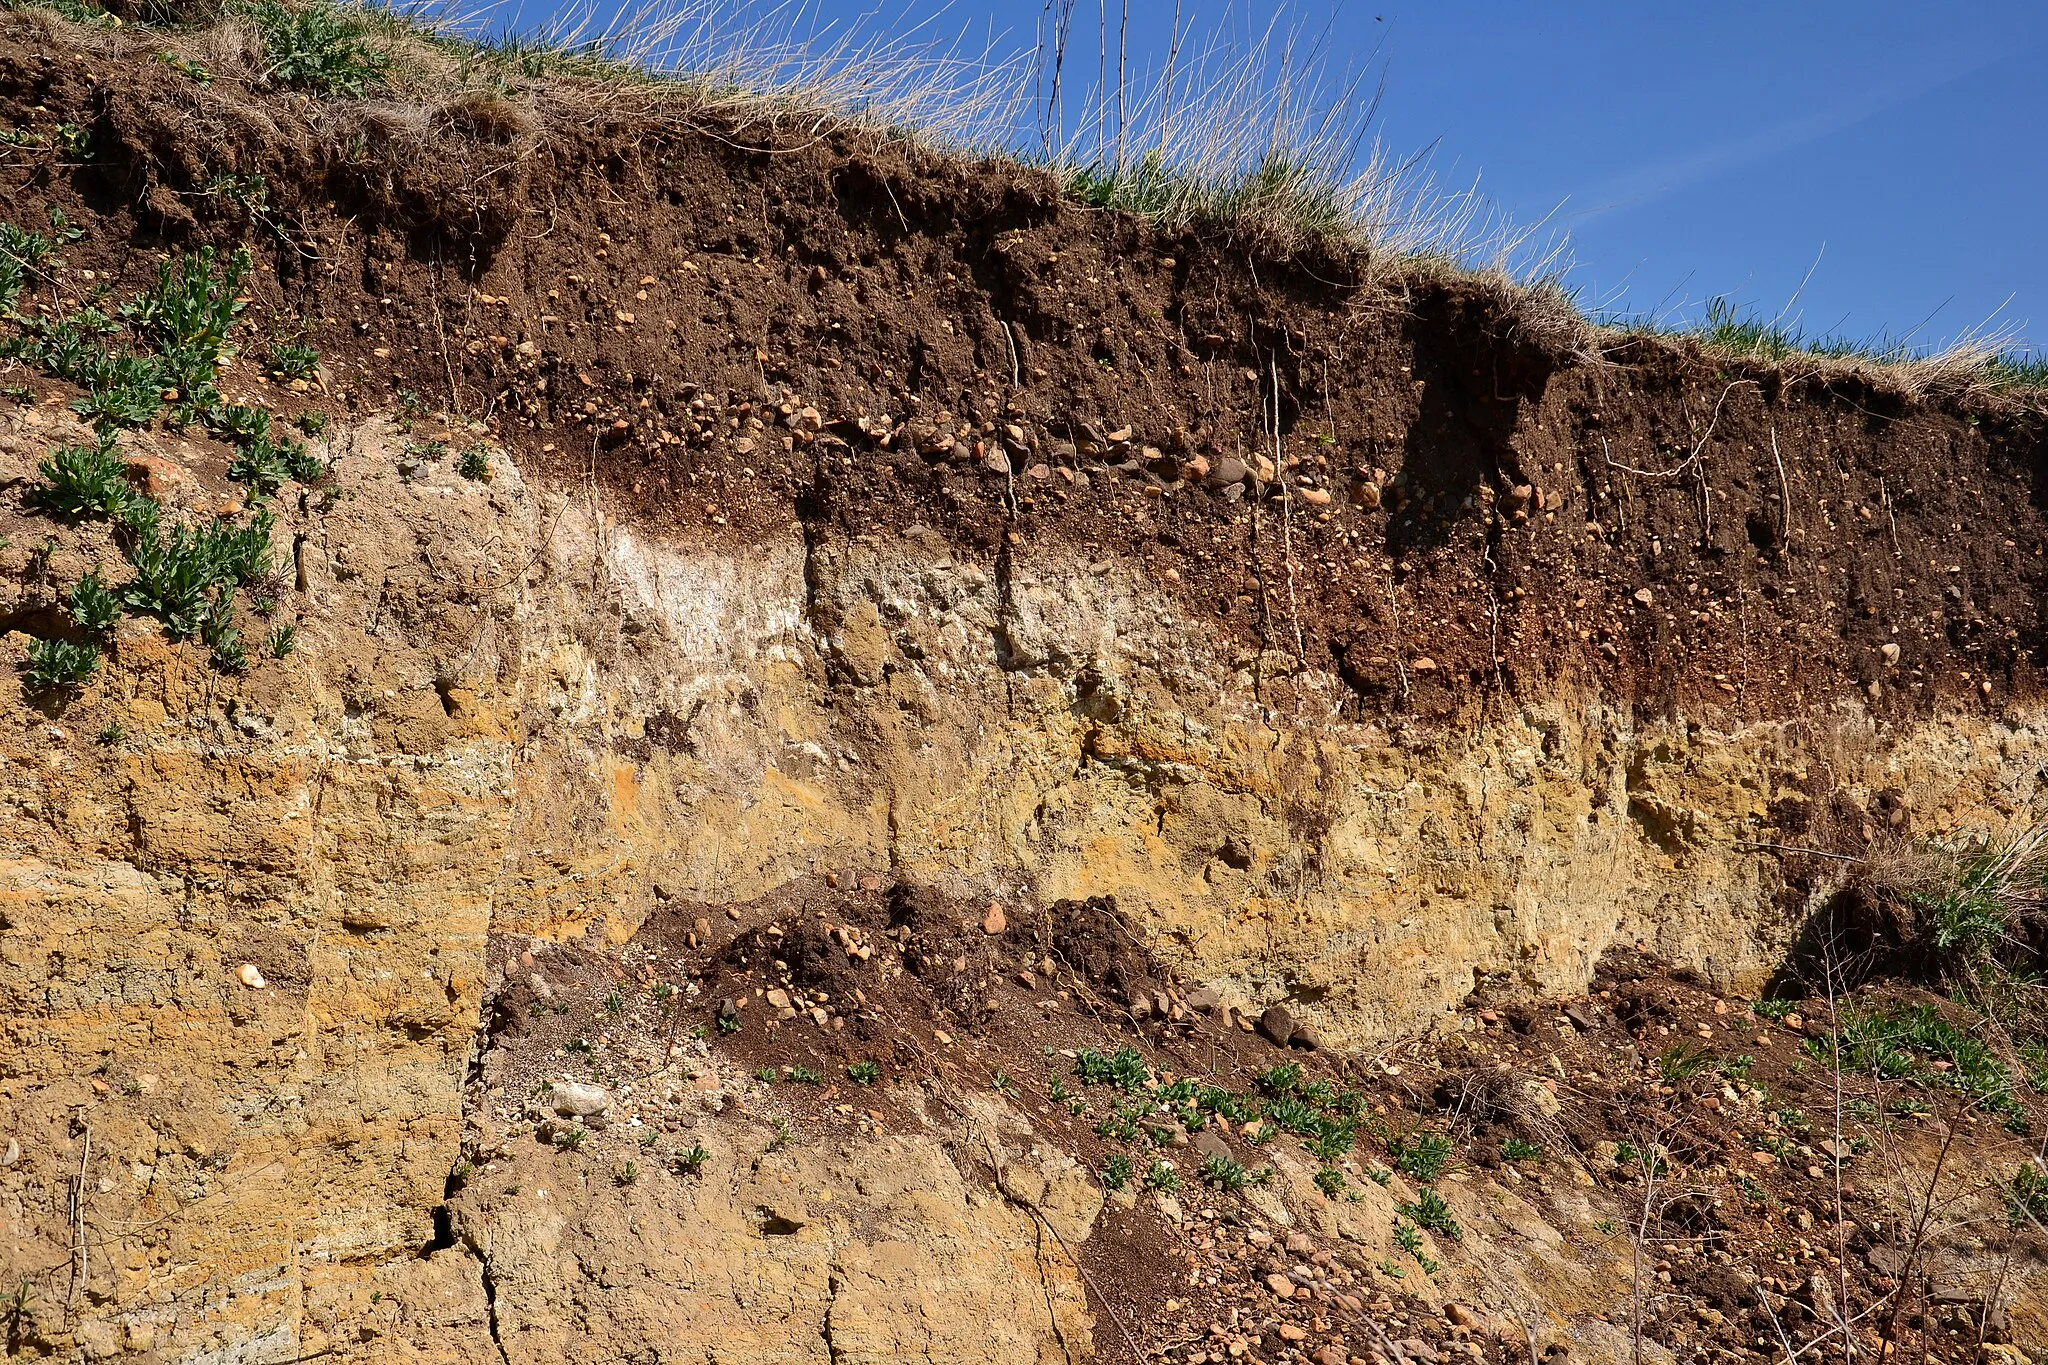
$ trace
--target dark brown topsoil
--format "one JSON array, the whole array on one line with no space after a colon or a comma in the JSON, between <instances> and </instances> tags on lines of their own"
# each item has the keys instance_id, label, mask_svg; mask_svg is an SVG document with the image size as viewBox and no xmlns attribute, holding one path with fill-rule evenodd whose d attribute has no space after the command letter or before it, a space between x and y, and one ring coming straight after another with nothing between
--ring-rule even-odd
<instances>
[{"instance_id":1,"label":"dark brown topsoil","mask_svg":"<svg viewBox=\"0 0 2048 1365\"><path fill-rule=\"evenodd\" d=\"M197 85L136 41L0 14L0 122L49 135L62 123L86 130L87 153L16 147L0 159L0 192L14 221L35 224L55 205L87 228L59 290L80 290L80 267L124 295L142 284L162 250L247 241L264 265L252 288L260 328L308 327L342 407L368 412L407 394L483 424L530 468L601 484L622 513L683 537L734 545L799 528L812 539L923 521L1004 572L1016 548L1052 542L1141 565L1199 615L1342 675L1363 712L1436 718L1559 682L1713 722L1800 714L1853 690L1882 716L2002 706L2036 691L2043 637L2043 415L2010 399L1914 396L1880 374L1829 364L1733 365L1684 342L1567 328L1540 296L1469 279L1322 250L1277 257L1224 232L1166 234L1064 201L1045 175L846 131L816 135L664 108L643 94L557 85L413 105L324 103L232 79Z\"/></svg>"}]
</instances>

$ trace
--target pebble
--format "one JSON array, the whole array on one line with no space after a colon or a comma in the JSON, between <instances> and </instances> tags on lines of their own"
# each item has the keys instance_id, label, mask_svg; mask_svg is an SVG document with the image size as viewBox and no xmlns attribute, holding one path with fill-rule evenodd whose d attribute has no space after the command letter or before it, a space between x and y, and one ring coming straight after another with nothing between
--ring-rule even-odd
<instances>
[{"instance_id":1,"label":"pebble","mask_svg":"<svg viewBox=\"0 0 2048 1365\"><path fill-rule=\"evenodd\" d=\"M252 963L245 962L237 969L237 976L244 987L261 990L268 984L259 969Z\"/></svg>"},{"instance_id":2,"label":"pebble","mask_svg":"<svg viewBox=\"0 0 2048 1365\"><path fill-rule=\"evenodd\" d=\"M1264 1282L1269 1290L1277 1297L1285 1299L1292 1299L1295 1288L1293 1282L1288 1276L1278 1273L1270 1273L1264 1277Z\"/></svg>"},{"instance_id":3,"label":"pebble","mask_svg":"<svg viewBox=\"0 0 2048 1365\"><path fill-rule=\"evenodd\" d=\"M1276 1046L1284 1047L1288 1045L1296 1027L1290 1012L1283 1005L1275 1004L1270 1006L1260 1015L1257 1026L1259 1032Z\"/></svg>"},{"instance_id":4,"label":"pebble","mask_svg":"<svg viewBox=\"0 0 2048 1365\"><path fill-rule=\"evenodd\" d=\"M992 904L984 920L983 925L984 932L990 935L998 935L1004 932L1007 923L1006 917L1000 904Z\"/></svg>"}]
</instances>

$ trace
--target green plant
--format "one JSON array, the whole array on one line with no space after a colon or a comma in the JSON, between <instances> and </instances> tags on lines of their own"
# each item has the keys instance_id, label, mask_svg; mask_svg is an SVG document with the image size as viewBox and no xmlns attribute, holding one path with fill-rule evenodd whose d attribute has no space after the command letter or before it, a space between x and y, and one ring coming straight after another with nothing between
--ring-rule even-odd
<instances>
[{"instance_id":1,"label":"green plant","mask_svg":"<svg viewBox=\"0 0 2048 1365\"><path fill-rule=\"evenodd\" d=\"M459 475L465 479L488 482L492 476L492 465L487 450L479 445L472 445L463 449L458 456L456 467Z\"/></svg>"},{"instance_id":2,"label":"green plant","mask_svg":"<svg viewBox=\"0 0 2048 1365\"><path fill-rule=\"evenodd\" d=\"M1681 1039L1666 1047L1656 1058L1657 1069L1666 1084L1674 1084L1697 1076L1712 1064L1711 1054L1699 1043L1690 1039Z\"/></svg>"},{"instance_id":3,"label":"green plant","mask_svg":"<svg viewBox=\"0 0 2048 1365\"><path fill-rule=\"evenodd\" d=\"M166 534L152 516L132 523L125 550L137 576L123 589L123 600L129 608L157 616L176 639L188 638L205 630L215 613L210 610L221 589L247 582L268 572L271 518L264 513L243 527L221 518L201 526L179 523Z\"/></svg>"},{"instance_id":4,"label":"green plant","mask_svg":"<svg viewBox=\"0 0 2048 1365\"><path fill-rule=\"evenodd\" d=\"M722 1014L718 1016L716 1025L719 1033L723 1035L735 1034L741 1030L741 1021L737 1014L728 1015Z\"/></svg>"},{"instance_id":5,"label":"green plant","mask_svg":"<svg viewBox=\"0 0 2048 1365\"><path fill-rule=\"evenodd\" d=\"M605 1012L615 1017L621 1015L624 1009L624 999L620 992L613 990L607 994L602 1003Z\"/></svg>"},{"instance_id":6,"label":"green plant","mask_svg":"<svg viewBox=\"0 0 2048 1365\"><path fill-rule=\"evenodd\" d=\"M317 436L325 430L327 419L326 414L317 410L309 409L298 414L294 421L300 430L308 436Z\"/></svg>"},{"instance_id":7,"label":"green plant","mask_svg":"<svg viewBox=\"0 0 2048 1365\"><path fill-rule=\"evenodd\" d=\"M1179 1178L1176 1170L1169 1161L1162 1158L1153 1160L1145 1173L1142 1182L1144 1188L1152 1190L1172 1191L1178 1188Z\"/></svg>"},{"instance_id":8,"label":"green plant","mask_svg":"<svg viewBox=\"0 0 2048 1365\"><path fill-rule=\"evenodd\" d=\"M786 1074L793 1083L816 1086L822 1083L822 1076L817 1070L797 1063L786 1068Z\"/></svg>"},{"instance_id":9,"label":"green plant","mask_svg":"<svg viewBox=\"0 0 2048 1365\"><path fill-rule=\"evenodd\" d=\"M638 1178L638 1171L637 1164L629 1159L613 1176L615 1184L623 1188L634 1185Z\"/></svg>"},{"instance_id":10,"label":"green plant","mask_svg":"<svg viewBox=\"0 0 2048 1365\"><path fill-rule=\"evenodd\" d=\"M792 1131L788 1121L780 1117L774 1117L769 1120L773 1135L766 1149L770 1152L780 1151L788 1145L792 1137Z\"/></svg>"},{"instance_id":11,"label":"green plant","mask_svg":"<svg viewBox=\"0 0 2048 1365\"><path fill-rule=\"evenodd\" d=\"M1302 1067L1292 1063L1281 1063L1261 1072L1257 1079L1260 1088L1271 1095L1283 1095L1295 1089L1302 1080Z\"/></svg>"},{"instance_id":12,"label":"green plant","mask_svg":"<svg viewBox=\"0 0 2048 1365\"><path fill-rule=\"evenodd\" d=\"M1113 1191L1121 1190L1130 1178L1134 1169L1132 1159L1125 1154L1114 1154L1108 1158L1101 1174L1102 1183L1106 1189Z\"/></svg>"},{"instance_id":13,"label":"green plant","mask_svg":"<svg viewBox=\"0 0 2048 1365\"><path fill-rule=\"evenodd\" d=\"M1721 1060L1717 1064L1722 1075L1734 1081L1745 1081L1755 1065L1755 1058L1749 1054L1738 1054Z\"/></svg>"},{"instance_id":14,"label":"green plant","mask_svg":"<svg viewBox=\"0 0 2048 1365\"><path fill-rule=\"evenodd\" d=\"M1455 1146L1447 1136L1420 1127L1403 1136L1388 1135L1385 1141L1394 1168L1422 1185L1432 1183L1448 1169L1455 1154Z\"/></svg>"},{"instance_id":15,"label":"green plant","mask_svg":"<svg viewBox=\"0 0 2048 1365\"><path fill-rule=\"evenodd\" d=\"M118 453L111 433L102 431L91 446L60 446L37 466L43 482L31 491L38 505L63 517L107 516L119 518L135 498L125 478L125 464Z\"/></svg>"},{"instance_id":16,"label":"green plant","mask_svg":"<svg viewBox=\"0 0 2048 1365\"><path fill-rule=\"evenodd\" d=\"M1443 1199L1432 1188L1422 1187L1413 1202L1396 1205L1398 1211L1413 1221L1416 1226L1456 1241L1462 1240L1462 1230Z\"/></svg>"},{"instance_id":17,"label":"green plant","mask_svg":"<svg viewBox=\"0 0 2048 1365\"><path fill-rule=\"evenodd\" d=\"M1313 1177L1313 1183L1327 1197L1333 1198L1345 1187L1345 1179L1341 1171L1332 1165L1319 1168Z\"/></svg>"},{"instance_id":18,"label":"green plant","mask_svg":"<svg viewBox=\"0 0 2048 1365\"><path fill-rule=\"evenodd\" d=\"M149 423L161 410L165 382L156 361L151 357L103 352L91 358L77 378L88 388L86 394L70 404L73 410L99 427L114 426L134 427Z\"/></svg>"},{"instance_id":19,"label":"green plant","mask_svg":"<svg viewBox=\"0 0 2048 1365\"><path fill-rule=\"evenodd\" d=\"M23 672L27 689L32 692L52 692L77 686L88 680L98 669L100 658L97 644L55 638L37 638L30 641Z\"/></svg>"},{"instance_id":20,"label":"green plant","mask_svg":"<svg viewBox=\"0 0 2048 1365\"><path fill-rule=\"evenodd\" d=\"M555 1130L553 1137L553 1143L558 1149L571 1152L579 1150L588 1135L586 1131L580 1128L572 1128L564 1130Z\"/></svg>"},{"instance_id":21,"label":"green plant","mask_svg":"<svg viewBox=\"0 0 2048 1365\"><path fill-rule=\"evenodd\" d=\"M778 1067L771 1065L764 1065L756 1070L755 1075L756 1079L764 1084L773 1084L781 1078L781 1072Z\"/></svg>"},{"instance_id":22,"label":"green plant","mask_svg":"<svg viewBox=\"0 0 2048 1365\"><path fill-rule=\"evenodd\" d=\"M1014 1097L1018 1092L1016 1084L1000 1066L995 1071L992 1078L992 1087L997 1093Z\"/></svg>"},{"instance_id":23,"label":"green plant","mask_svg":"<svg viewBox=\"0 0 2048 1365\"><path fill-rule=\"evenodd\" d=\"M240 289L254 262L247 248L239 248L222 263L210 246L195 253L182 254L160 265L156 285L120 311L130 325L162 355L184 352L202 359L209 369L225 349L234 322L245 306L240 300Z\"/></svg>"},{"instance_id":24,"label":"green plant","mask_svg":"<svg viewBox=\"0 0 2048 1365\"><path fill-rule=\"evenodd\" d=\"M163 52L158 54L159 61L202 86L211 84L214 78L211 72L203 66L180 57L170 52Z\"/></svg>"},{"instance_id":25,"label":"green plant","mask_svg":"<svg viewBox=\"0 0 2048 1365\"><path fill-rule=\"evenodd\" d=\"M265 77L274 84L341 98L358 98L383 77L391 62L369 44L367 26L359 19L312 0L292 9L276 0L258 0L241 9L255 24L268 62Z\"/></svg>"},{"instance_id":26,"label":"green plant","mask_svg":"<svg viewBox=\"0 0 2048 1365\"><path fill-rule=\"evenodd\" d=\"M1244 1166L1230 1158L1217 1152L1205 1158L1199 1168L1200 1177L1207 1183L1225 1191L1234 1193L1243 1189L1248 1182L1249 1176Z\"/></svg>"},{"instance_id":27,"label":"green plant","mask_svg":"<svg viewBox=\"0 0 2048 1365\"><path fill-rule=\"evenodd\" d=\"M267 432L241 447L225 471L228 478L248 485L256 496L267 496L275 493L292 475L290 460L291 448L300 444L289 440L282 447L272 441Z\"/></svg>"},{"instance_id":28,"label":"green plant","mask_svg":"<svg viewBox=\"0 0 2048 1365\"><path fill-rule=\"evenodd\" d=\"M673 1159L673 1167L678 1173L691 1176L697 1175L708 1161L711 1153L699 1143L677 1153Z\"/></svg>"},{"instance_id":29,"label":"green plant","mask_svg":"<svg viewBox=\"0 0 2048 1365\"><path fill-rule=\"evenodd\" d=\"M880 1066L872 1061L863 1061L847 1066L847 1073L849 1080L858 1085L867 1086L873 1085L880 1079Z\"/></svg>"},{"instance_id":30,"label":"green plant","mask_svg":"<svg viewBox=\"0 0 2048 1365\"><path fill-rule=\"evenodd\" d=\"M2007 1208L2008 1221L2014 1228L2026 1223L2041 1225L2048 1222L2048 1175L2038 1165L2023 1165L2004 1186L2002 1192Z\"/></svg>"},{"instance_id":31,"label":"green plant","mask_svg":"<svg viewBox=\"0 0 2048 1365\"><path fill-rule=\"evenodd\" d=\"M284 660L293 653L296 645L297 627L288 623L280 623L272 628L266 635L263 644L264 652L274 660Z\"/></svg>"},{"instance_id":32,"label":"green plant","mask_svg":"<svg viewBox=\"0 0 2048 1365\"><path fill-rule=\"evenodd\" d=\"M108 631L119 621L122 606L115 592L106 585L97 566L85 574L73 587L69 595L69 605L73 619L84 630L98 634Z\"/></svg>"},{"instance_id":33,"label":"green plant","mask_svg":"<svg viewBox=\"0 0 2048 1365\"><path fill-rule=\"evenodd\" d=\"M268 365L272 372L287 379L309 380L317 376L320 363L319 351L311 346L300 342L279 340L272 343L268 350Z\"/></svg>"},{"instance_id":34,"label":"green plant","mask_svg":"<svg viewBox=\"0 0 2048 1365\"><path fill-rule=\"evenodd\" d=\"M581 1035L577 1035L570 1038L563 1046L565 1052L579 1053L587 1057L594 1055L594 1046L588 1038Z\"/></svg>"},{"instance_id":35,"label":"green plant","mask_svg":"<svg viewBox=\"0 0 2048 1365\"><path fill-rule=\"evenodd\" d=\"M640 1135L639 1144L643 1150L651 1150L659 1140L659 1134L657 1130L649 1129Z\"/></svg>"},{"instance_id":36,"label":"green plant","mask_svg":"<svg viewBox=\"0 0 2048 1365\"><path fill-rule=\"evenodd\" d=\"M1543 1149L1540 1145L1520 1138L1511 1137L1503 1140L1500 1146L1500 1154L1503 1159L1512 1162L1518 1162L1541 1159L1543 1155Z\"/></svg>"},{"instance_id":37,"label":"green plant","mask_svg":"<svg viewBox=\"0 0 2048 1365\"><path fill-rule=\"evenodd\" d=\"M111 747L120 743L126 738L127 733L125 728L117 721L107 723L100 732L97 739L102 746Z\"/></svg>"},{"instance_id":38,"label":"green plant","mask_svg":"<svg viewBox=\"0 0 2048 1365\"><path fill-rule=\"evenodd\" d=\"M1782 1022L1799 1008L1796 1001L1777 999L1759 999L1751 1004L1752 1012L1759 1017L1775 1022Z\"/></svg>"},{"instance_id":39,"label":"green plant","mask_svg":"<svg viewBox=\"0 0 2048 1365\"><path fill-rule=\"evenodd\" d=\"M1129 1094L1143 1092L1151 1074L1140 1053L1133 1047L1123 1046L1111 1054L1103 1054L1091 1048L1078 1049L1076 1057L1076 1073L1087 1084L1108 1084Z\"/></svg>"}]
</instances>

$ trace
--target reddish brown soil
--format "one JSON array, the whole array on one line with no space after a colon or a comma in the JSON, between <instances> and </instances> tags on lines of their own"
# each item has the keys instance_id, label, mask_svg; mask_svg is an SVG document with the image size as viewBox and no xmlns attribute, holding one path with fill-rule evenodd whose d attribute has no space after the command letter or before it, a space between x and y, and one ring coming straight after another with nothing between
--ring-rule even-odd
<instances>
[{"instance_id":1,"label":"reddish brown soil","mask_svg":"<svg viewBox=\"0 0 2048 1365\"><path fill-rule=\"evenodd\" d=\"M0 188L22 222L57 204L92 230L71 256L123 292L140 284L156 249L247 241L264 256L258 314L271 327L306 319L341 400L360 410L389 406L402 390L486 424L532 466L603 484L627 515L718 542L926 522L1002 568L1012 547L1050 541L1143 564L1199 613L1342 673L1363 709L1435 717L1561 681L1712 722L1802 712L1853 690L1884 716L2006 705L2037 690L2043 545L2041 412L1990 397L1923 399L1840 367L1730 365L1680 340L1607 336L1598 355L1539 298L1426 271L1372 283L1363 258L1334 249L1276 258L1225 234L1163 234L1064 202L1044 175L1000 164L971 164L850 132L805 137L560 86L409 107L328 105L223 79L200 87L161 63L53 51L43 19L0 18L0 122L46 131L66 121L91 131L87 160L22 149L0 158ZM1286 479L1217 490L1188 468L1279 451ZM264 176L268 205L255 214L217 188L224 174Z\"/></svg>"}]
</instances>

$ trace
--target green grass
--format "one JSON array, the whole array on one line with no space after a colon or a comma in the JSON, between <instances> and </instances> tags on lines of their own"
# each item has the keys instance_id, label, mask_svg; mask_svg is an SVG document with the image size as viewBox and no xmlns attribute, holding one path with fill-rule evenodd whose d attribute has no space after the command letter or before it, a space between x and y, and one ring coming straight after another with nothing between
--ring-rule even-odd
<instances>
[{"instance_id":1,"label":"green grass","mask_svg":"<svg viewBox=\"0 0 2048 1365\"><path fill-rule=\"evenodd\" d=\"M2048 390L2048 355L2034 352L2007 353L1993 358L1984 366L1984 380L1993 387L2004 390Z\"/></svg>"},{"instance_id":2,"label":"green grass","mask_svg":"<svg viewBox=\"0 0 2048 1365\"><path fill-rule=\"evenodd\" d=\"M1666 1084L1673 1084L1696 1077L1709 1068L1713 1062L1712 1056L1704 1046L1692 1040L1682 1039L1666 1047L1657 1057L1656 1064L1660 1075Z\"/></svg>"},{"instance_id":3,"label":"green grass","mask_svg":"<svg viewBox=\"0 0 2048 1365\"><path fill-rule=\"evenodd\" d=\"M125 550L137 576L124 589L123 600L132 610L156 616L176 640L202 633L216 615L217 589L234 587L262 576L269 571L272 521L266 512L244 527L221 518L199 526L180 522L167 531L153 519L130 534Z\"/></svg>"},{"instance_id":4,"label":"green grass","mask_svg":"<svg viewBox=\"0 0 2048 1365\"><path fill-rule=\"evenodd\" d=\"M2023 1165L2002 1188L2009 1224L2015 1228L2030 1223L2037 1225L2048 1224L2048 1176L2036 1165Z\"/></svg>"},{"instance_id":5,"label":"green grass","mask_svg":"<svg viewBox=\"0 0 2048 1365\"><path fill-rule=\"evenodd\" d=\"M1541 1159L1544 1153L1540 1145L1519 1138L1509 1137L1500 1143L1500 1154L1502 1159L1512 1162L1518 1162Z\"/></svg>"},{"instance_id":6,"label":"green grass","mask_svg":"<svg viewBox=\"0 0 2048 1365\"><path fill-rule=\"evenodd\" d=\"M91 643L52 638L36 638L29 643L23 675L27 690L36 693L58 691L83 684L97 671L100 659L98 647Z\"/></svg>"},{"instance_id":7,"label":"green grass","mask_svg":"<svg viewBox=\"0 0 2048 1365\"><path fill-rule=\"evenodd\" d=\"M1844 1070L1886 1079L1905 1079L1955 1089L1997 1112L2017 1108L2012 1072L1979 1033L1948 1022L1932 1004L1891 1010L1843 1010L1834 1039L1808 1039L1805 1050L1817 1060L1828 1063L1838 1045ZM1935 1061L1948 1063L1945 1070L1927 1065Z\"/></svg>"},{"instance_id":8,"label":"green grass","mask_svg":"<svg viewBox=\"0 0 2048 1365\"><path fill-rule=\"evenodd\" d=\"M1086 1084L1107 1084L1128 1094L1137 1094L1143 1091L1151 1073L1138 1050L1126 1045L1107 1055L1091 1048L1078 1049L1076 1057L1076 1073Z\"/></svg>"}]
</instances>

